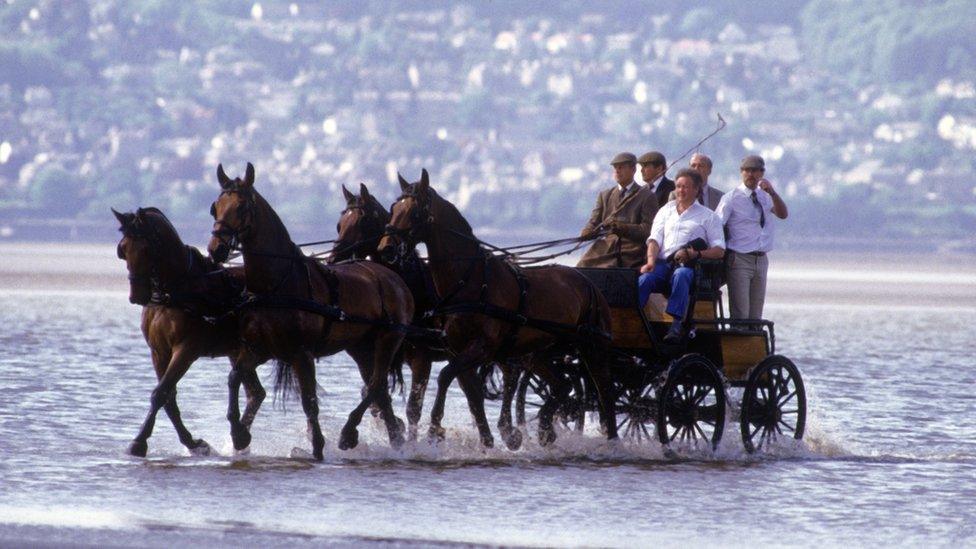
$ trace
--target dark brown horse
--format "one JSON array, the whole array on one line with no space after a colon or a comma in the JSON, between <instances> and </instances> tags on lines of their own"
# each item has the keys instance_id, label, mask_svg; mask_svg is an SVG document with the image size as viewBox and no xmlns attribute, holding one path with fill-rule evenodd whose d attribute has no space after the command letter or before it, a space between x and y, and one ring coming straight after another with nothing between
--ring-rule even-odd
<instances>
[{"instance_id":1,"label":"dark brown horse","mask_svg":"<svg viewBox=\"0 0 976 549\"><path fill-rule=\"evenodd\" d=\"M239 246L243 255L247 291L255 298L239 312L240 333L245 342L239 362L246 356L251 363L273 358L290 365L296 375L316 459L322 459L324 440L319 423L315 376L315 358L346 351L357 364L367 386L363 400L350 415L341 433L338 446L344 450L358 445L357 427L366 409L374 402L379 406L392 444L397 447L403 439L399 423L393 412L387 385L387 376L414 312L414 304L408 288L395 273L377 263L363 262L327 267L304 255L291 239L286 228L269 204L254 188L254 168L248 163L245 178L228 179L220 165L217 171L221 192L211 209L215 222L208 250L215 260L224 261L231 250ZM279 374L287 372L279 367Z\"/></svg>"},{"instance_id":2,"label":"dark brown horse","mask_svg":"<svg viewBox=\"0 0 976 549\"><path fill-rule=\"evenodd\" d=\"M150 400L150 409L139 433L129 447L129 454L145 457L157 413L161 407L165 409L182 443L193 453L206 454L212 450L204 440L193 438L181 419L176 397L176 385L195 360L203 356L231 356L232 369L228 379L232 392L228 413L234 445L239 451L250 444L249 428L266 394L255 372L256 363L242 368L233 367L240 347L236 318L228 314L243 288L243 269L225 270L194 248L184 244L165 215L156 208L140 208L134 213L120 213L112 210L120 223L123 236L117 247L117 257L126 261L130 284L129 302L143 306L141 327L151 355L158 382ZM247 406L241 418L237 401L238 388L243 381L247 397Z\"/></svg>"},{"instance_id":3,"label":"dark brown horse","mask_svg":"<svg viewBox=\"0 0 976 549\"><path fill-rule=\"evenodd\" d=\"M429 268L419 257L414 248L406 249L394 263L383 262L376 250L391 215L368 190L366 186L361 184L359 194L354 194L342 187L347 208L341 213L337 226L338 237L329 260L330 264L357 259L370 259L379 261L401 276L411 291L416 307L413 324L439 329L434 320L424 317L424 313L432 308L437 301ZM450 358L441 341L427 338L407 338L403 347L404 358L411 370L411 386L407 406L408 430L411 439L415 438L430 374L432 361L444 361ZM521 444L521 433L512 427L511 402L516 389L517 371L507 365L501 365L504 385L502 409L498 425L504 441L510 449L517 449ZM476 422L479 418L478 407L484 400L480 376L471 369L458 374L458 381L468 400ZM492 445L490 428L479 426L485 445Z\"/></svg>"},{"instance_id":4,"label":"dark brown horse","mask_svg":"<svg viewBox=\"0 0 976 549\"><path fill-rule=\"evenodd\" d=\"M532 367L553 387L554 397L540 409L539 438L544 445L555 439L551 418L570 391L566 380L545 368L547 353L570 345L578 350L596 389L609 439L617 438L610 375L603 353L609 343L610 309L599 290L575 269L556 265L526 269L509 264L484 249L459 211L430 187L426 169L420 181L410 185L400 176L403 194L392 207L392 219L377 251L390 260L420 241L426 244L436 292L441 298L432 311L443 319L447 343L454 356L439 374L437 395L431 414L431 436L442 436L441 422L447 389L457 374L490 361L501 362L509 358L533 355Z\"/></svg>"}]
</instances>

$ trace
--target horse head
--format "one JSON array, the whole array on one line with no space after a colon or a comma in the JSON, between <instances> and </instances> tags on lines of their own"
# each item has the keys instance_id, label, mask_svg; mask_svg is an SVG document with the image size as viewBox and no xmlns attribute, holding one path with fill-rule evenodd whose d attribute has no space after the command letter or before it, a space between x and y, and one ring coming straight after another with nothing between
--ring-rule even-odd
<instances>
[{"instance_id":1,"label":"horse head","mask_svg":"<svg viewBox=\"0 0 976 549\"><path fill-rule=\"evenodd\" d=\"M160 277L166 277L173 269L172 264L184 261L182 250L183 244L165 216L157 208L140 208L134 213L121 213L111 209L120 224L120 231L123 235L117 247L117 256L126 262L130 284L130 303L145 305L152 299L153 285L160 282ZM173 258L168 256L179 253L181 257Z\"/></svg>"},{"instance_id":2,"label":"horse head","mask_svg":"<svg viewBox=\"0 0 976 549\"><path fill-rule=\"evenodd\" d=\"M218 165L217 172L221 193L211 206L210 212L215 221L213 226L212 237L207 247L209 255L215 261L224 263L232 250L238 247L240 239L247 236L253 216L254 202L254 167L248 162L244 178L230 179L224 172L222 165Z\"/></svg>"},{"instance_id":3,"label":"horse head","mask_svg":"<svg viewBox=\"0 0 976 549\"><path fill-rule=\"evenodd\" d=\"M365 185L361 183L359 195L351 193L343 184L342 189L346 202L346 207L341 214L337 226L338 236L332 253L329 259L329 263L334 263L352 258L360 259L375 254L378 242L383 235L385 225L390 219L389 213L369 191Z\"/></svg>"},{"instance_id":4,"label":"horse head","mask_svg":"<svg viewBox=\"0 0 976 549\"><path fill-rule=\"evenodd\" d=\"M418 243L426 240L430 226L433 222L432 207L433 192L429 184L428 172L423 168L420 181L409 183L398 173L398 178L402 193L391 208L391 219L385 228L383 237L380 241L377 250L383 260L392 263L402 258L406 250L415 247Z\"/></svg>"}]
</instances>

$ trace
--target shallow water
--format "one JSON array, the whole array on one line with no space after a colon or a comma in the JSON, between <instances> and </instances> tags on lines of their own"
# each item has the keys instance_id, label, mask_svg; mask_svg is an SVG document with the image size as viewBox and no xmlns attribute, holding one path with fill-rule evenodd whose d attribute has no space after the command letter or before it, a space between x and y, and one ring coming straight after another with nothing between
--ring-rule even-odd
<instances>
[{"instance_id":1,"label":"shallow water","mask_svg":"<svg viewBox=\"0 0 976 549\"><path fill-rule=\"evenodd\" d=\"M201 359L178 386L183 419L195 436L205 438L221 455L192 456L180 445L164 413L159 416L147 460L128 457L124 451L142 421L155 380L139 328L139 308L127 303L124 280L70 290L18 283L0 291L0 543L170 545L186 543L213 545L428 544L434 542L579 546L821 544L970 545L976 543L976 322L976 286L972 272L957 274L953 291L963 298L932 303L912 296L923 278L891 279L886 291L850 296L850 286L826 276L806 281L802 264L785 265L771 285L767 316L776 322L778 351L792 358L804 373L810 410L806 440L755 456L746 455L731 424L718 453L666 457L657 443L607 443L594 432L563 432L553 448L541 448L530 438L522 450L482 449L459 390L453 389L447 406L447 441L435 447L420 441L392 451L381 426L368 417L361 429L361 447L345 453L336 448L337 433L359 396L358 372L344 354L320 360L317 367L327 456L322 464L308 460L303 414L295 401L283 412L266 402L254 424L252 449L245 455L233 455L225 419L226 359ZM806 283L833 284L847 297L831 301L827 290L812 298ZM834 269L843 282L865 277ZM433 382L425 405L424 425L433 395ZM498 406L490 404L488 417L494 424ZM398 397L394 403L401 416L406 403Z\"/></svg>"}]
</instances>

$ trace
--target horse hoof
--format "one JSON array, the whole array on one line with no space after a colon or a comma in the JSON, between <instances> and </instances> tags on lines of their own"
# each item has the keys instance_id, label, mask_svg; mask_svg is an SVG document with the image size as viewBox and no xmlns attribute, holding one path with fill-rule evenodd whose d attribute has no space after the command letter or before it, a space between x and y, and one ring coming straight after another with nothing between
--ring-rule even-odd
<instances>
[{"instance_id":1,"label":"horse hoof","mask_svg":"<svg viewBox=\"0 0 976 549\"><path fill-rule=\"evenodd\" d=\"M539 442L540 446L546 447L551 445L555 442L556 438L556 433L552 430L539 430Z\"/></svg>"},{"instance_id":2,"label":"horse hoof","mask_svg":"<svg viewBox=\"0 0 976 549\"><path fill-rule=\"evenodd\" d=\"M323 450L322 448L318 448L313 450L313 458L317 461L323 461L324 459L324 455Z\"/></svg>"},{"instance_id":3,"label":"horse hoof","mask_svg":"<svg viewBox=\"0 0 976 549\"><path fill-rule=\"evenodd\" d=\"M210 456L214 454L214 452L212 448L207 442L202 439L198 439L194 441L193 445L189 447L191 454L197 456Z\"/></svg>"},{"instance_id":4,"label":"horse hoof","mask_svg":"<svg viewBox=\"0 0 976 549\"><path fill-rule=\"evenodd\" d=\"M232 434L233 445L235 450L240 451L248 448L251 442L252 438L249 432L245 429L241 429L241 430Z\"/></svg>"},{"instance_id":5,"label":"horse hoof","mask_svg":"<svg viewBox=\"0 0 976 549\"><path fill-rule=\"evenodd\" d=\"M399 432L402 433L406 431L406 425L402 419L398 417L395 417L395 419L397 426Z\"/></svg>"},{"instance_id":6,"label":"horse hoof","mask_svg":"<svg viewBox=\"0 0 976 549\"><path fill-rule=\"evenodd\" d=\"M348 430L344 429L341 434L338 445L339 449L344 451L355 448L358 444L358 431L355 429L350 429Z\"/></svg>"},{"instance_id":7,"label":"horse hoof","mask_svg":"<svg viewBox=\"0 0 976 549\"><path fill-rule=\"evenodd\" d=\"M128 453L133 456L140 457L146 457L148 449L148 443L145 441L133 441L130 445L128 449Z\"/></svg>"},{"instance_id":8,"label":"horse hoof","mask_svg":"<svg viewBox=\"0 0 976 549\"><path fill-rule=\"evenodd\" d=\"M391 446L395 449L400 449L404 445L405 441L401 431L395 435L390 437Z\"/></svg>"},{"instance_id":9,"label":"horse hoof","mask_svg":"<svg viewBox=\"0 0 976 549\"><path fill-rule=\"evenodd\" d=\"M482 437L482 444L484 448L493 448L494 446L494 440L492 436L491 435L487 435Z\"/></svg>"},{"instance_id":10,"label":"horse hoof","mask_svg":"<svg viewBox=\"0 0 976 549\"><path fill-rule=\"evenodd\" d=\"M430 426L428 433L428 440L433 443L436 443L444 440L446 435L446 431L443 427L437 426Z\"/></svg>"},{"instance_id":11,"label":"horse hoof","mask_svg":"<svg viewBox=\"0 0 976 549\"><path fill-rule=\"evenodd\" d=\"M506 445L508 449L513 451L517 450L521 447L523 440L521 432L513 429L507 434L503 437Z\"/></svg>"},{"instance_id":12,"label":"horse hoof","mask_svg":"<svg viewBox=\"0 0 976 549\"><path fill-rule=\"evenodd\" d=\"M418 437L418 429L416 425L410 425L407 431L407 439L412 442L416 441Z\"/></svg>"}]
</instances>

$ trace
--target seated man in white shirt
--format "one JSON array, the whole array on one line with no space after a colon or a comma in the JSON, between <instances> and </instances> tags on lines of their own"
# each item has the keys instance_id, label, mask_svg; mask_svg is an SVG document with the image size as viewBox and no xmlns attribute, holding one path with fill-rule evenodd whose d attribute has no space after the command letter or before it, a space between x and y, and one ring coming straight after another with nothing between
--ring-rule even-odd
<instances>
[{"instance_id":1,"label":"seated man in white shirt","mask_svg":"<svg viewBox=\"0 0 976 549\"><path fill-rule=\"evenodd\" d=\"M675 320L664 340L668 343L677 343L683 338L682 321L689 312L689 297L695 271L689 265L700 258L721 259L724 253L725 243L722 224L718 216L696 200L702 184L701 174L691 169L681 169L675 179L675 198L660 209L654 220L648 241L647 263L642 266L638 286L641 308L646 303L651 293L670 293L666 310ZM702 251L693 250L688 244L698 238L704 239L708 247Z\"/></svg>"},{"instance_id":2,"label":"seated man in white shirt","mask_svg":"<svg viewBox=\"0 0 976 549\"><path fill-rule=\"evenodd\" d=\"M789 213L786 204L764 177L765 170L763 157L751 155L744 158L740 167L742 184L723 196L716 211L728 231L728 243L729 256L727 260L726 277L728 288L730 314L733 319L761 319L764 305L768 264L767 253L772 250L774 223L768 213L785 220Z\"/></svg>"}]
</instances>

